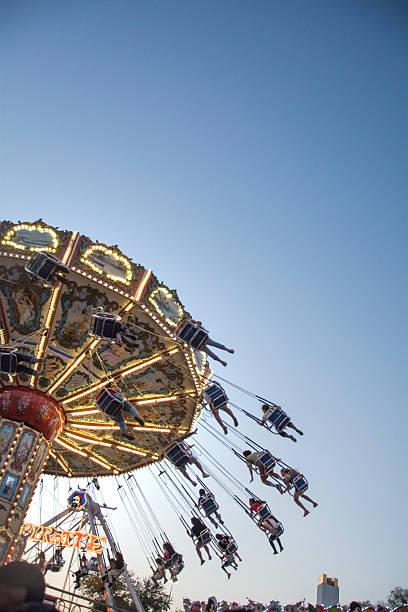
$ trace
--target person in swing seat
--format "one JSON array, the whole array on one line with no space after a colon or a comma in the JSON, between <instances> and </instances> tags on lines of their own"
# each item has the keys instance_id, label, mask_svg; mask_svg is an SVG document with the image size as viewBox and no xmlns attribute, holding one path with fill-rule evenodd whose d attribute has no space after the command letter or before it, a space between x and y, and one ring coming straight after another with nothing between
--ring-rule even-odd
<instances>
[{"instance_id":1,"label":"person in swing seat","mask_svg":"<svg viewBox=\"0 0 408 612\"><path fill-rule=\"evenodd\" d=\"M95 400L96 407L111 419L118 423L122 436L126 439L131 440L135 439L133 433L128 431L125 420L122 414L122 411L131 414L139 424L140 426L144 426L144 421L140 416L136 408L128 401L124 397L116 386L111 386L100 390ZM107 393L110 395L111 402L107 401Z\"/></svg>"},{"instance_id":2,"label":"person in swing seat","mask_svg":"<svg viewBox=\"0 0 408 612\"><path fill-rule=\"evenodd\" d=\"M216 527L218 527L218 524L212 516L213 515L215 516L220 524L225 524L218 510L218 505L215 500L215 496L210 492L205 491L205 489L200 489L198 501L196 505L198 508L202 507L204 512L206 516L212 523ZM207 507L208 502L212 502L212 506L209 513L207 513Z\"/></svg>"},{"instance_id":3,"label":"person in swing seat","mask_svg":"<svg viewBox=\"0 0 408 612\"><path fill-rule=\"evenodd\" d=\"M234 353L234 349L227 348L226 346L220 343L215 341L208 337L204 345L199 348L204 352L210 357L219 362L224 366L227 366L227 362L224 361L208 348L209 346L220 349L232 354ZM204 329L201 321L195 320L191 318L187 318L182 320L175 331L177 337L179 332L183 328L186 323L190 323L200 328Z\"/></svg>"},{"instance_id":4,"label":"person in swing seat","mask_svg":"<svg viewBox=\"0 0 408 612\"><path fill-rule=\"evenodd\" d=\"M163 579L163 580L165 584L168 580L166 576L165 564L164 560L160 557L157 557L155 560L156 565L156 569L153 573L151 578L155 585L158 585L159 581Z\"/></svg>"},{"instance_id":5,"label":"person in swing seat","mask_svg":"<svg viewBox=\"0 0 408 612\"><path fill-rule=\"evenodd\" d=\"M263 415L259 424L263 426L265 425L267 421L273 426L277 434L292 440L292 441L297 442L296 438L293 435L289 434L285 431L286 427L294 430L301 436L303 436L303 432L295 426L290 418L289 419L280 406L264 404L262 406Z\"/></svg>"},{"instance_id":6,"label":"person in swing seat","mask_svg":"<svg viewBox=\"0 0 408 612\"><path fill-rule=\"evenodd\" d=\"M205 524L198 518L193 516L191 519L192 526L191 526L190 530L186 530L188 535L193 539L195 538L195 545L196 551L202 566L205 562L200 549L204 548L208 556L208 560L212 559L208 546L205 542L205 545L202 540L203 532L207 532L208 530Z\"/></svg>"},{"instance_id":7,"label":"person in swing seat","mask_svg":"<svg viewBox=\"0 0 408 612\"><path fill-rule=\"evenodd\" d=\"M269 535L268 539L271 546L273 548L274 554L278 554L274 543L277 542L280 548L280 552L282 553L283 547L279 538L277 535L280 524L279 520L270 513L267 517L263 519L259 518L257 525L260 529ZM249 499L250 516L256 520L256 514L260 511L262 507L266 505L266 501L253 498Z\"/></svg>"},{"instance_id":8,"label":"person in swing seat","mask_svg":"<svg viewBox=\"0 0 408 612\"><path fill-rule=\"evenodd\" d=\"M42 360L21 351L19 351L13 347L0 347L0 372L12 375L23 373L34 376L40 376L44 374L45 370L37 370L32 367L42 362Z\"/></svg>"},{"instance_id":9,"label":"person in swing seat","mask_svg":"<svg viewBox=\"0 0 408 612\"><path fill-rule=\"evenodd\" d=\"M273 468L276 463L280 461L280 459L270 454L274 461L273 465L270 466L267 474L265 467L260 463L260 459L265 456L265 451L260 451L254 452L250 450L242 451L246 461L246 463L250 473L250 482L254 481L253 480L253 467L258 467L259 473L260 478L263 484L276 488L282 493L282 488L280 484L273 483L273 482L267 479L269 474L275 478L281 480L280 475L274 472Z\"/></svg>"},{"instance_id":10,"label":"person in swing seat","mask_svg":"<svg viewBox=\"0 0 408 612\"><path fill-rule=\"evenodd\" d=\"M197 485L197 482L192 479L188 473L186 469L186 465L192 464L196 465L201 472L203 478L207 478L210 476L204 470L201 464L198 459L191 451L188 447L184 445L180 445L178 457L171 456L164 454L167 458L183 475L190 482L195 486ZM175 443L184 441L187 438L196 433L197 429L195 431L187 433L179 437L175 442Z\"/></svg>"},{"instance_id":11,"label":"person in swing seat","mask_svg":"<svg viewBox=\"0 0 408 612\"><path fill-rule=\"evenodd\" d=\"M280 470L286 486L286 490L285 488L282 493L286 493L293 486L294 489L293 498L295 502L304 512L303 516L306 517L310 512L302 503L299 498L301 497L312 504L315 509L319 504L304 494L308 487L308 485L305 480L302 482L299 479L304 478L302 474L292 468L284 468Z\"/></svg>"}]
</instances>

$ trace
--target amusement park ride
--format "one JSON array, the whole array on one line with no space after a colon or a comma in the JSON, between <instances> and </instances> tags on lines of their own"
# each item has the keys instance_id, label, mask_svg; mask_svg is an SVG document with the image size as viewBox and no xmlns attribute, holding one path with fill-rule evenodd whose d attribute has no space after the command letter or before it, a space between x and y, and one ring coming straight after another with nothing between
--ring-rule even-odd
<instances>
[{"instance_id":1,"label":"amusement park ride","mask_svg":"<svg viewBox=\"0 0 408 612\"><path fill-rule=\"evenodd\" d=\"M200 321L193 320L174 291L160 283L152 271L134 263L116 247L109 247L73 231L59 230L39 220L33 223L0 223L0 565L27 555L33 542L41 542L52 554L43 571L59 571L64 563L62 551L70 547L80 555L91 555L91 570L100 572L108 606L115 607L111 578L122 573L138 611L143 609L130 580L123 558L105 519L104 510L85 490L73 491L66 509L46 524L38 526L23 522L41 473L70 478L112 476L116 478L148 465L173 507L171 487L190 505L186 516L178 516L193 539L200 558L202 549L211 544L229 578L228 566L237 569L237 544L226 526L215 539L205 521L223 524L214 495L199 477L201 506L195 504L193 487L197 484L186 470L195 464L204 479L210 474L219 485L226 481L229 494L268 536L271 545L284 532L281 523L271 515L270 508L223 468L202 466L186 441L205 407L227 433L233 433L238 442L232 442L212 426L211 419L202 418L203 427L259 475L264 484L271 482L282 492L292 490L295 502L308 514L299 497L316 504L305 495L307 479L251 440L237 428L227 429L220 416L220 410L229 414L237 427L238 421L228 405L233 406L220 384L213 381L208 356L224 363L209 347L234 352L210 338ZM288 426L302 435L279 406L250 393L267 407L257 416L235 406L241 412L277 434L296 440L284 431ZM156 537L150 562L157 580L164 578L166 568L174 581L184 566L181 556L169 544L163 555ZM157 463L165 459L168 481L164 488ZM64 520L78 516L74 529L64 530ZM190 527L187 517L201 521L202 531ZM243 456L242 443L252 451ZM104 555L107 546L111 568ZM214 465L210 454L205 461ZM257 505L250 508L248 498Z\"/></svg>"}]
</instances>

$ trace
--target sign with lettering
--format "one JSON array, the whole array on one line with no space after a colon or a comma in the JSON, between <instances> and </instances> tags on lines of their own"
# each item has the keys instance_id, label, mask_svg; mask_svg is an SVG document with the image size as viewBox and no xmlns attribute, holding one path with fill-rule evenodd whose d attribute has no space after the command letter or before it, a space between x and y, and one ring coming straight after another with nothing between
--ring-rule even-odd
<instances>
[{"instance_id":1,"label":"sign with lettering","mask_svg":"<svg viewBox=\"0 0 408 612\"><path fill-rule=\"evenodd\" d=\"M78 531L58 531L55 527L49 526L38 526L28 522L23 524L20 530L20 535L34 541L61 546L80 549L85 552L90 552L98 555L103 553L102 543L106 542L106 538L87 533L83 533Z\"/></svg>"}]
</instances>

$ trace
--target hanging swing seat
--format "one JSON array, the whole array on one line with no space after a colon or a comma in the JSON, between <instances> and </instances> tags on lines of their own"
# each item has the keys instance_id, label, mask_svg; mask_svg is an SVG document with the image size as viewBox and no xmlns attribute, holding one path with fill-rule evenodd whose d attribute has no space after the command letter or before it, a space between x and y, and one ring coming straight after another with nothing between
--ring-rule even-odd
<instances>
[{"instance_id":1,"label":"hanging swing seat","mask_svg":"<svg viewBox=\"0 0 408 612\"><path fill-rule=\"evenodd\" d=\"M95 402L98 409L108 415L113 417L120 414L124 400L120 400L112 395L109 390L105 388L97 396Z\"/></svg>"},{"instance_id":2,"label":"hanging swing seat","mask_svg":"<svg viewBox=\"0 0 408 612\"><path fill-rule=\"evenodd\" d=\"M276 460L274 456L268 451L264 451L260 456L258 459L257 464L258 467L263 467L265 471L266 476L267 475L271 472L276 464Z\"/></svg>"},{"instance_id":3,"label":"hanging swing seat","mask_svg":"<svg viewBox=\"0 0 408 612\"><path fill-rule=\"evenodd\" d=\"M279 522L277 529L275 534L270 534L268 537L269 542L273 542L281 536L284 532L284 528L282 524L282 523Z\"/></svg>"},{"instance_id":4,"label":"hanging swing seat","mask_svg":"<svg viewBox=\"0 0 408 612\"><path fill-rule=\"evenodd\" d=\"M283 430L287 426L290 421L290 417L278 406L273 406L275 407L270 407L268 411L266 411L264 415L267 419L264 425L266 428L270 430L274 428L279 432Z\"/></svg>"},{"instance_id":5,"label":"hanging swing seat","mask_svg":"<svg viewBox=\"0 0 408 612\"><path fill-rule=\"evenodd\" d=\"M15 375L17 371L17 367L18 361L17 356L14 349L7 347L9 349L5 351L6 347L1 347L0 354L0 372L12 375Z\"/></svg>"},{"instance_id":6,"label":"hanging swing seat","mask_svg":"<svg viewBox=\"0 0 408 612\"><path fill-rule=\"evenodd\" d=\"M234 555L238 548L238 547L235 541L233 540L231 540L227 547L225 551L225 555L227 556Z\"/></svg>"},{"instance_id":7,"label":"hanging swing seat","mask_svg":"<svg viewBox=\"0 0 408 612\"><path fill-rule=\"evenodd\" d=\"M206 388L204 392L203 391L203 396L206 401L211 407L213 409L218 409L224 406L228 402L228 398L223 388L219 384L214 383Z\"/></svg>"},{"instance_id":8,"label":"hanging swing seat","mask_svg":"<svg viewBox=\"0 0 408 612\"><path fill-rule=\"evenodd\" d=\"M206 344L209 336L208 331L196 324L191 321L183 321L178 327L175 332L178 339L183 341L190 345L193 348L197 350L201 350Z\"/></svg>"},{"instance_id":9,"label":"hanging swing seat","mask_svg":"<svg viewBox=\"0 0 408 612\"><path fill-rule=\"evenodd\" d=\"M113 341L117 339L117 334L121 332L123 327L116 315L108 313L98 313L91 314L90 325L90 335L95 338L109 340Z\"/></svg>"},{"instance_id":10,"label":"hanging swing seat","mask_svg":"<svg viewBox=\"0 0 408 612\"><path fill-rule=\"evenodd\" d=\"M185 467L189 463L188 448L184 442L180 441L175 441L169 445L166 449L164 453L166 458L177 468L181 469Z\"/></svg>"},{"instance_id":11,"label":"hanging swing seat","mask_svg":"<svg viewBox=\"0 0 408 612\"><path fill-rule=\"evenodd\" d=\"M183 557L178 553L176 553L172 555L171 559L171 563L169 566L169 570L172 576L173 577L178 575L184 568L184 564Z\"/></svg>"},{"instance_id":12,"label":"hanging swing seat","mask_svg":"<svg viewBox=\"0 0 408 612\"><path fill-rule=\"evenodd\" d=\"M208 494L204 500L201 504L201 508L202 508L206 516L208 516L212 514L218 510L219 509L219 505L218 504L215 500L213 496Z\"/></svg>"},{"instance_id":13,"label":"hanging swing seat","mask_svg":"<svg viewBox=\"0 0 408 612\"><path fill-rule=\"evenodd\" d=\"M47 287L52 287L56 279L56 274L69 272L69 268L63 264L57 257L50 253L42 251L35 254L28 262L25 267L26 272L36 281Z\"/></svg>"},{"instance_id":14,"label":"hanging swing seat","mask_svg":"<svg viewBox=\"0 0 408 612\"><path fill-rule=\"evenodd\" d=\"M196 543L199 548L203 547L204 546L210 542L212 538L212 536L209 530L205 529L206 530L201 531L200 535L196 538Z\"/></svg>"},{"instance_id":15,"label":"hanging swing seat","mask_svg":"<svg viewBox=\"0 0 408 612\"><path fill-rule=\"evenodd\" d=\"M306 478L301 474L291 475L290 481L291 485L292 485L296 492L300 493L300 494L305 492L308 488L308 482Z\"/></svg>"},{"instance_id":16,"label":"hanging swing seat","mask_svg":"<svg viewBox=\"0 0 408 612\"><path fill-rule=\"evenodd\" d=\"M254 514L254 520L257 519L257 522L260 524L264 521L268 519L272 514L270 509L268 505L265 502Z\"/></svg>"}]
</instances>

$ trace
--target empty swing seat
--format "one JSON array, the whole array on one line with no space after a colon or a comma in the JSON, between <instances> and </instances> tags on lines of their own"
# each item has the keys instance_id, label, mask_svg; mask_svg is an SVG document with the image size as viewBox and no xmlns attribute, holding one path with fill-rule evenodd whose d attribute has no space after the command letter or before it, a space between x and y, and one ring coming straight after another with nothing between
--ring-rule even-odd
<instances>
[{"instance_id":1,"label":"empty swing seat","mask_svg":"<svg viewBox=\"0 0 408 612\"><path fill-rule=\"evenodd\" d=\"M117 416L120 412L124 401L112 396L107 389L103 389L99 394L96 399L96 404L99 409L103 412L109 416Z\"/></svg>"},{"instance_id":2,"label":"empty swing seat","mask_svg":"<svg viewBox=\"0 0 408 612\"><path fill-rule=\"evenodd\" d=\"M288 417L286 413L279 407L271 407L266 413L267 419L267 423L275 427L278 432L284 429L290 421L290 417Z\"/></svg>"},{"instance_id":3,"label":"empty swing seat","mask_svg":"<svg viewBox=\"0 0 408 612\"><path fill-rule=\"evenodd\" d=\"M200 548L204 546L210 542L212 538L212 536L209 530L207 529L206 529L202 531L197 539L197 544Z\"/></svg>"},{"instance_id":4,"label":"empty swing seat","mask_svg":"<svg viewBox=\"0 0 408 612\"><path fill-rule=\"evenodd\" d=\"M276 464L276 460L268 451L264 451L258 460L258 466L262 466L265 470L266 475L267 474L274 469L273 468Z\"/></svg>"},{"instance_id":5,"label":"empty swing seat","mask_svg":"<svg viewBox=\"0 0 408 612\"><path fill-rule=\"evenodd\" d=\"M212 496L207 496L207 498L202 502L201 506L206 516L208 516L218 510L219 506L218 504Z\"/></svg>"},{"instance_id":6,"label":"empty swing seat","mask_svg":"<svg viewBox=\"0 0 408 612\"><path fill-rule=\"evenodd\" d=\"M301 474L297 475L293 475L290 480L290 481L294 488L296 492L301 493L305 492L308 488L308 482L305 477Z\"/></svg>"},{"instance_id":7,"label":"empty swing seat","mask_svg":"<svg viewBox=\"0 0 408 612\"><path fill-rule=\"evenodd\" d=\"M213 384L207 387L203 393L204 398L211 406L211 407L216 409L223 406L228 402L228 398L224 390L219 384Z\"/></svg>"},{"instance_id":8,"label":"empty swing seat","mask_svg":"<svg viewBox=\"0 0 408 612\"><path fill-rule=\"evenodd\" d=\"M7 352L3 350L0 351L0 372L12 375L16 374L18 361L17 356L13 350L14 349L9 349L9 351Z\"/></svg>"},{"instance_id":9,"label":"empty swing seat","mask_svg":"<svg viewBox=\"0 0 408 612\"><path fill-rule=\"evenodd\" d=\"M189 463L189 459L185 445L181 442L173 442L165 451L165 455L168 460L177 468L181 469L185 467Z\"/></svg>"},{"instance_id":10,"label":"empty swing seat","mask_svg":"<svg viewBox=\"0 0 408 612\"><path fill-rule=\"evenodd\" d=\"M208 332L203 328L195 324L190 321L183 321L176 330L176 336L181 340L185 342L195 349L200 350L204 347L208 339Z\"/></svg>"},{"instance_id":11,"label":"empty swing seat","mask_svg":"<svg viewBox=\"0 0 408 612\"><path fill-rule=\"evenodd\" d=\"M90 325L90 335L93 337L106 339L111 340L116 340L116 335L120 332L122 327L115 315L113 315L106 313L96 313L91 316Z\"/></svg>"},{"instance_id":12,"label":"empty swing seat","mask_svg":"<svg viewBox=\"0 0 408 612\"><path fill-rule=\"evenodd\" d=\"M46 286L53 286L55 279L55 275L59 272L68 272L69 268L63 264L58 258L51 254L43 251L42 251L35 254L26 265L25 269L29 275L33 277L37 281Z\"/></svg>"}]
</instances>

